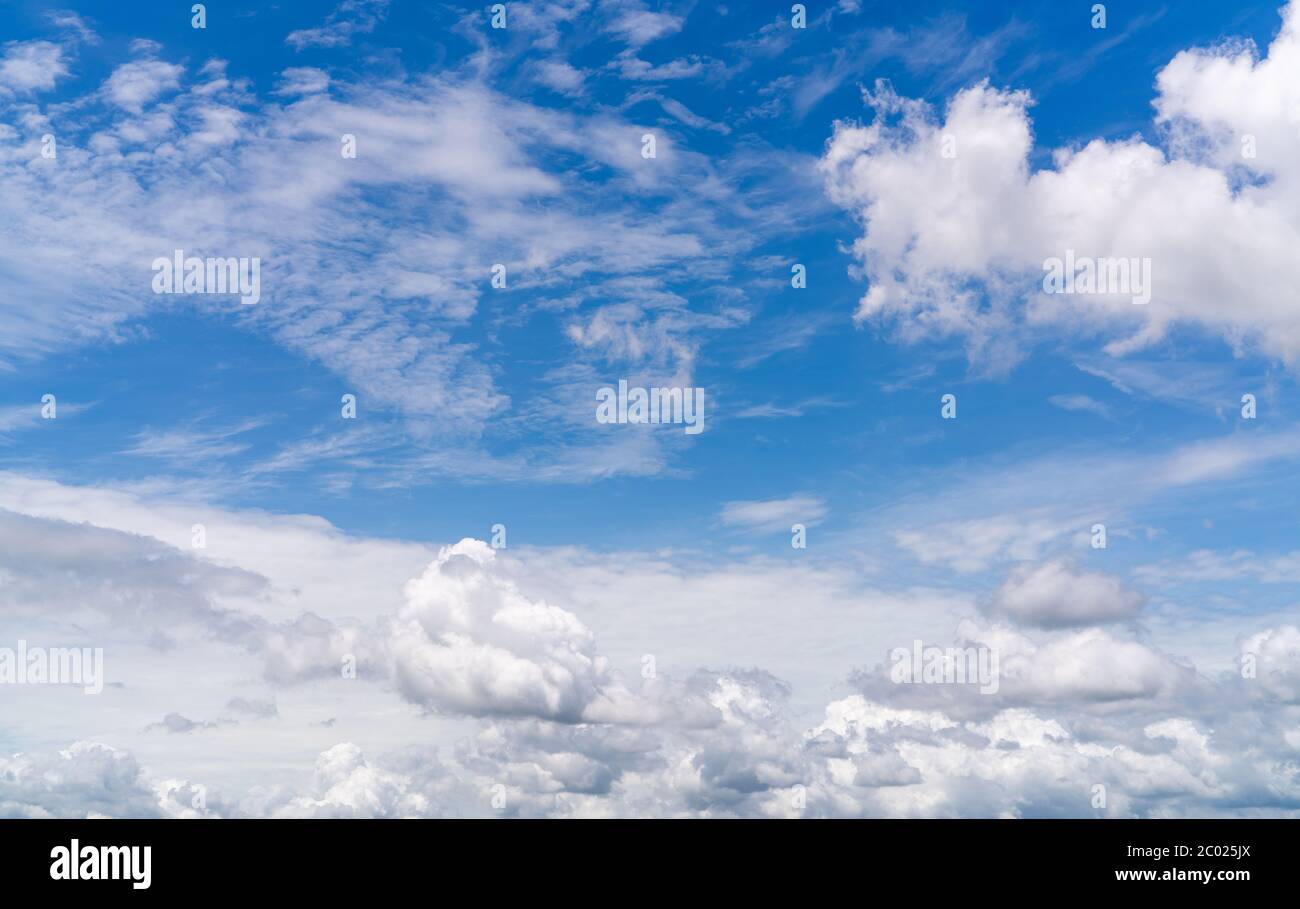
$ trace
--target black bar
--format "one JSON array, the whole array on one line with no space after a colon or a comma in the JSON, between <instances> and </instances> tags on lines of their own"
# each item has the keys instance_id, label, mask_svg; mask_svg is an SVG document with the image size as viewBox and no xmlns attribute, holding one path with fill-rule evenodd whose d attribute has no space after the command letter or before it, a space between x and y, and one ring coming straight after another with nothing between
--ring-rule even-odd
<instances>
[{"instance_id":1,"label":"black bar","mask_svg":"<svg viewBox=\"0 0 1300 909\"><path fill-rule=\"evenodd\" d=\"M1296 827L1286 820L1130 820L588 821L288 820L14 820L0 822L0 869L6 894L30 891L195 896L278 894L333 899L349 896L371 899L406 888L422 888L431 901L448 902L463 885L492 900L515 889L531 898L578 896L603 903L699 881L724 893L803 890L806 896L849 888L865 898L902 886L919 898L939 898L952 887L972 897L984 885L990 895L1070 894L1100 890L1185 896L1191 889L1228 898L1262 886L1271 890L1296 882ZM141 888L143 868L120 867L118 880L52 879L53 852L75 840L85 862L87 846L149 846L149 887ZM1154 880L1118 880L1118 873L1154 871ZM597 882L620 882L625 889L590 891Z\"/></svg>"}]
</instances>

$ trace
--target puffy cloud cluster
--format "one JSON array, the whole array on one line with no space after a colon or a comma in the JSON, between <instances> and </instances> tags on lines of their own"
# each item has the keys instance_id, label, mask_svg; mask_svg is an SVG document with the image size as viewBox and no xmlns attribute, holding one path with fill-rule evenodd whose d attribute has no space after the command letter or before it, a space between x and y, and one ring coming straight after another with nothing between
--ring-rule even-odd
<instances>
[{"instance_id":1,"label":"puffy cloud cluster","mask_svg":"<svg viewBox=\"0 0 1300 909\"><path fill-rule=\"evenodd\" d=\"M1284 25L1262 60L1243 42L1181 53L1158 74L1157 122L1169 140L1162 149L1136 137L1055 150L1051 167L1035 171L1030 164L1033 142L1029 94L981 84L955 94L941 117L923 102L901 98L883 83L864 96L877 115L870 125L839 121L820 164L830 197L860 218L866 232L852 246L869 284L855 317L893 323L905 340L937 335L965 337L973 359L993 369L1015 362L1021 322L1102 336L1110 353L1121 354L1152 343L1176 324L1194 325L1293 362L1300 356L1300 314L1287 302L1300 274L1294 250L1300 242L1300 143L1294 119L1300 96L1300 2L1283 9ZM1153 296L1147 305L1133 305L1130 294L1048 295L1043 292L1043 262L1072 250L1080 257L1151 259Z\"/></svg>"},{"instance_id":2,"label":"puffy cloud cluster","mask_svg":"<svg viewBox=\"0 0 1300 909\"><path fill-rule=\"evenodd\" d=\"M1097 816L1208 815L1239 812L1246 803L1267 814L1300 814L1300 737L1293 731L1300 714L1277 699L1276 692L1233 677L1212 680L1135 640L1115 637L1097 628L1060 632L1037 642L1004 627L981 628L967 622L959 631L960 644L996 647L1001 655L1002 686L994 695L955 685L894 685L880 674L862 673L856 680L863 692L829 703L821 724L801 730L788 710L789 686L760 670L700 671L680 684L662 680L640 694L675 704L657 723L556 722L541 716L493 719L453 748L409 750L380 759L394 801L368 809L377 814L410 812L421 793L428 814L492 816L719 816L766 817L861 816ZM1242 645L1270 653L1269 669L1275 682L1300 667L1292 630L1283 627ZM322 806L298 801L284 810L317 810ZM345 798L329 810L352 810Z\"/></svg>"},{"instance_id":3,"label":"puffy cloud cluster","mask_svg":"<svg viewBox=\"0 0 1300 909\"><path fill-rule=\"evenodd\" d=\"M168 797L168 787L157 791L137 760L129 753L98 743L78 742L57 753L0 755L0 816L37 818L138 817L159 817L172 815L163 804Z\"/></svg>"},{"instance_id":4,"label":"puffy cloud cluster","mask_svg":"<svg viewBox=\"0 0 1300 909\"><path fill-rule=\"evenodd\" d=\"M910 676L892 673L893 662L857 671L852 675L861 692L876 701L915 708L940 709L955 718L986 719L999 711L1017 706L1049 711L1128 710L1177 710L1188 700L1205 693L1210 682L1188 666L1144 642L1094 627L1033 636L1001 624L984 626L967 619L959 624L954 647L926 642L923 647L959 651L966 663L971 684L907 684L912 677L927 681L919 670Z\"/></svg>"},{"instance_id":5,"label":"puffy cloud cluster","mask_svg":"<svg viewBox=\"0 0 1300 909\"><path fill-rule=\"evenodd\" d=\"M423 575L407 584L407 605L391 625L390 642L399 689L410 699L429 706L478 715L531 716L573 722L580 720L610 680L608 661L596 653L593 635L571 612L527 598L513 584L490 570L496 553L484 542L468 539L442 550Z\"/></svg>"},{"instance_id":6,"label":"puffy cloud cluster","mask_svg":"<svg viewBox=\"0 0 1300 909\"><path fill-rule=\"evenodd\" d=\"M256 808L256 814L283 817L381 818L429 816L432 812L430 803L424 795L413 790L409 778L374 766L354 743L341 743L320 755L316 763L312 794L296 796L275 805L275 799Z\"/></svg>"},{"instance_id":7,"label":"puffy cloud cluster","mask_svg":"<svg viewBox=\"0 0 1300 909\"><path fill-rule=\"evenodd\" d=\"M629 582L733 621L756 607L751 588L706 573L699 591L672 564L653 559L593 572L592 555L530 549L508 559L476 539L445 546L386 608L368 611L339 592L321 612L268 620L269 602L295 583L293 574L272 581L180 552L152 538L46 518L3 513L12 547L4 575L48 605L77 603L77 621L117 632L111 652L165 629L197 631L221 662L233 651L247 658L223 689L193 708L146 687L107 688L100 702L110 717L166 716L161 730L143 719L131 750L83 743L61 753L30 752L0 759L0 814L28 816L595 816L859 816L1289 814L1300 812L1300 632L1286 624L1240 638L1241 670L1214 675L1160 649L1140 624L1133 595L1115 579L1057 561L1020 565L986 604L1002 604L992 622L968 601L952 644L997 653L997 690L969 684L897 684L885 663L851 675L852 694L824 703L819 722L794 706L792 685L759 668L681 669L626 681L603 654L590 627L551 593L555 574L587 575L576 601L616 598ZM245 755L250 737L300 738L312 734L310 751L296 745L272 785L204 787L195 754ZM443 735L400 737L383 748L332 730L333 720L391 707L403 730L427 722ZM265 537L284 546L279 562L300 567L327 555L343 566L353 557L337 540L294 522ZM887 652L917 625L916 616L863 633L853 652ZM363 563L399 568L413 555L402 547L386 561L368 540L356 542ZM842 634L844 609L863 609L860 593L845 589L825 620ZM0 601L11 630L35 615L20 595ZM57 489L26 487L27 507L44 512L64 497ZM319 754L313 779L301 787L282 769ZM786 577L788 589L831 579L804 569ZM274 702L242 688L260 667ZM339 681L340 660L358 657L358 679ZM890 600L887 610L900 613L926 600ZM745 608L733 617L722 600L739 600ZM78 497L83 509L97 507L89 492ZM1104 787L1105 805L1094 808L1096 786ZM355 595L367 596L374 579L364 579ZM23 710L38 711L42 702L24 698ZM184 668L202 678L210 664Z\"/></svg>"},{"instance_id":8,"label":"puffy cloud cluster","mask_svg":"<svg viewBox=\"0 0 1300 909\"><path fill-rule=\"evenodd\" d=\"M452 749L408 751L384 757L382 772L367 770L328 797L294 800L281 809L281 814L366 811L371 817L416 813L463 816L664 817L1202 816L1240 812L1246 804L1273 815L1300 815L1300 774L1295 763L1298 743L1281 716L1257 714L1245 726L1175 715L1157 719L1139 710L1124 716L1084 716L1071 709L1002 707L984 719L958 719L938 709L899 708L857 694L828 704L823 723L802 732L791 727L783 711L780 684L761 672L702 674L699 694L717 712L709 723L648 728L600 724L567 725L534 720L496 722Z\"/></svg>"},{"instance_id":9,"label":"puffy cloud cluster","mask_svg":"<svg viewBox=\"0 0 1300 909\"><path fill-rule=\"evenodd\" d=\"M52 88L68 72L61 45L49 41L9 42L0 56L0 89L18 93L25 93Z\"/></svg>"}]
</instances>

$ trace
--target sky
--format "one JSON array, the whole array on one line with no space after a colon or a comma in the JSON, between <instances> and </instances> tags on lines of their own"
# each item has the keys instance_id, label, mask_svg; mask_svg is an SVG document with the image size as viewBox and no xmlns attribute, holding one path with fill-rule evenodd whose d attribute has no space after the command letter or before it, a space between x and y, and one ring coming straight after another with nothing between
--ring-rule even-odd
<instances>
[{"instance_id":1,"label":"sky","mask_svg":"<svg viewBox=\"0 0 1300 909\"><path fill-rule=\"evenodd\" d=\"M579 0L475 6L395 0L158 6L0 2L0 803L0 816L257 817L1196 817L1300 815L1300 419L1296 409L1300 332L1300 2L827 2L799 5ZM258 262L256 303L228 293L157 293L159 266L175 253ZM4 648L101 648L103 689L4 681ZM620 385L703 393L702 426L601 422L600 391ZM900 657L936 647L996 659L995 685L939 677L899 683ZM1124 283L1066 293L1046 279L1065 259L1133 263Z\"/></svg>"}]
</instances>

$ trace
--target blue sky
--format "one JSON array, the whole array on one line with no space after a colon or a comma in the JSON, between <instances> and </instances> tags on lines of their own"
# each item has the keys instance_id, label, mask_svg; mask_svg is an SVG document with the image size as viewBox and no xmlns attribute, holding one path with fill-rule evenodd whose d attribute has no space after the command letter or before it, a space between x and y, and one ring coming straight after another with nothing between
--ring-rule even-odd
<instances>
[{"instance_id":1,"label":"blue sky","mask_svg":"<svg viewBox=\"0 0 1300 909\"><path fill-rule=\"evenodd\" d=\"M1243 34L1266 44L1278 11L1180 5L1127 11L1105 30L1082 29L1048 4L970 11L938 4L878 4L858 14L824 11L805 35L771 28L776 19L751 8L691 12L677 29L639 51L651 65L685 61L703 76L633 83L603 69L626 48L616 36L573 29L558 40L572 66L593 71L576 100L528 80L538 54L511 48L529 37L485 35L453 7L398 6L346 46L291 48L270 37L315 23L313 10L211 11L207 30L192 29L186 17L125 17L120 9L93 10L100 42L80 49L74 67L41 101L71 105L64 148L77 142L86 92L105 79L135 39L158 41L160 61L194 68L219 55L229 78L249 80L241 104L251 111L287 100L273 93L285 68L317 66L341 81L448 78L472 69L481 40L504 49L489 84L542 110L593 115L610 110L667 133L716 168L742 167L762 195L745 203L786 220L756 235L743 219L715 215L744 255L717 265L725 280L675 280L671 266L655 270L655 286L682 295L691 318L724 323L673 334L692 350L697 380L710 394L708 435L643 461L610 454L556 482L533 482L526 469L503 484L490 475L466 484L454 468L421 470L392 489L394 474L370 475L363 448L245 490L222 482L297 442L345 436L335 401L355 386L322 363L271 343L227 300L177 308L142 297L148 316L125 323L116 342L36 360L13 351L23 370L4 383L4 405L18 408L55 389L69 402L95 403L57 434L28 432L10 446L12 456L81 480L214 479L233 503L322 514L348 530L436 539L475 533L499 519L533 542L694 546L720 502L807 493L846 504L831 515L882 502L910 477L1003 452L1011 456L1078 446L1140 450L1239 428L1212 410L1233 411L1237 388L1285 388L1290 378L1266 360L1237 362L1218 338L1185 337L1155 352L1151 369L1171 377L1200 366L1206 387L1195 404L1125 393L1074 364L1097 351L1050 338L1013 371L986 382L956 343L900 345L847 319L864 285L850 277L840 247L856 232L851 217L824 203L807 169L828 140L830 120L865 117L860 88L877 78L890 79L900 93L942 104L955 88L985 77L1034 92L1034 135L1042 149L1140 133L1151 137L1151 85L1156 71L1181 47ZM482 295L474 313L452 326L452 340L475 348L496 394L510 399L510 409L476 427L489 453L530 457L536 432L510 426L580 360L602 384L622 377L618 360L585 357L564 334L582 312L546 310L572 286ZM455 435L430 440L408 433L400 407L361 397L362 426L381 428L392 463L461 447ZM194 436L194 448L169 461L136 453L141 432ZM49 33L48 8L9 9L6 35L34 40ZM1051 396L1086 395L1123 418L1054 408ZM779 79L792 80L790 110L766 117L760 111ZM939 425L936 398L961 389L961 424ZM674 119L657 98L668 98L727 134ZM617 203L652 219L665 200L650 195ZM787 263L799 261L812 273L806 292L789 288ZM749 47L765 29L785 50L765 55ZM1060 58L1082 67L1092 54L1106 66L1061 75ZM566 162L557 158L541 168L563 175ZM607 184L610 175L596 171L584 183ZM542 279L524 268L515 281Z\"/></svg>"},{"instance_id":2,"label":"blue sky","mask_svg":"<svg viewBox=\"0 0 1300 909\"><path fill-rule=\"evenodd\" d=\"M679 681L741 665L789 687L789 722L805 730L886 697L862 679L899 640L1001 641L1008 654L1103 651L1066 695L1033 673L1005 709L1128 746L1159 722L1213 725L1216 705L1247 701L1273 729L1267 758L1290 782L1262 782L1234 766L1220 790L1125 797L1118 813L1295 811L1297 510L1297 224L1296 14L1275 3L1109 3L1100 29L1089 3L832 2L807 4L807 29L792 28L788 4L508 3L506 28L491 29L488 6L348 0L340 4L207 5L204 29L182 7L146 13L117 4L7 3L0 7L0 212L10 227L0 239L0 502L14 540L41 539L23 521L47 522L51 550L10 556L52 604L43 613L15 600L7 636L103 634L135 674L118 712L79 727L0 726L0 746L53 749L84 736L137 756L152 774L224 776L230 814L317 810L331 787L260 803L245 796L277 735L296 735L288 705L332 721L273 773L288 788L343 743L372 755L455 740L476 722L564 724L652 727L699 692L661 701L598 672L568 700L455 696L482 680L419 677L450 648L410 578L443 576L441 547L505 524L510 544L491 558L466 550L494 592L573 610L620 672L632 674L649 646ZM924 780L853 802L857 813L1079 813L1065 794L1027 779L1014 806L990 794L1006 782L955 779L931 767ZM1042 294L1040 262L1067 251L1152 260L1152 302ZM262 300L151 293L151 262L179 247L195 255L260 257ZM706 430L596 423L596 390L618 383L704 388ZM147 717L218 715L229 691L253 685L280 708L281 730L222 741L232 758L209 767L182 738L237 735L233 718L163 735ZM330 711L338 695L312 686L344 646L370 653L377 682L366 698L421 730L406 737ZM476 813L477 758L446 773L388 766L410 799L389 813ZM208 697L173 704L144 682L223 658L213 640L241 653ZM776 814L792 778L686 798L691 810ZM633 794L636 769L607 767L611 787L564 811L655 813L674 798ZM54 539L80 525L151 552L123 566ZM1268 701L1229 687L1248 646L1277 674ZM145 619L140 640L116 640L124 602L207 604ZM819 812L851 813L834 769L812 789ZM525 813L560 812L556 784L518 793ZM177 559L176 590L128 569ZM741 674L709 683L768 699L768 682ZM955 723L996 722L959 699L945 708ZM416 616L432 657L391 629ZM1099 692L1093 677L1124 677L1139 646L1131 688ZM681 742L677 728L663 735L698 758L721 743ZM1091 622L1071 620L1071 596L1096 603ZM211 530L206 552L187 543L192 522ZM483 652L535 653L486 636ZM791 524L809 527L807 549L791 547ZM57 396L58 419L40 418L44 394ZM1089 545L1092 524L1108 527L1107 548ZM341 418L342 395L357 396L357 419ZM944 394L957 395L957 419L940 417ZM490 286L493 264L507 265L507 287ZM807 267L807 287L791 287L793 264Z\"/></svg>"}]
</instances>

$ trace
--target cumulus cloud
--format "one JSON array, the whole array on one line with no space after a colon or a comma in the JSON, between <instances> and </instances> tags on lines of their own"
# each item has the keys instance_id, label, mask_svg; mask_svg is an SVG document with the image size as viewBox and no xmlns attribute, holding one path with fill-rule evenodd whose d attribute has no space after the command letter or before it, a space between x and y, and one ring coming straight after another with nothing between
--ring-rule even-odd
<instances>
[{"instance_id":1,"label":"cumulus cloud","mask_svg":"<svg viewBox=\"0 0 1300 909\"><path fill-rule=\"evenodd\" d=\"M136 817L165 817L152 783L134 757L128 753L99 743L79 742L54 754L18 754L0 758L0 816L37 818Z\"/></svg>"},{"instance_id":2,"label":"cumulus cloud","mask_svg":"<svg viewBox=\"0 0 1300 909\"><path fill-rule=\"evenodd\" d=\"M1243 665L1217 674L1138 621L1145 600L1120 578L1053 557L1097 510L1291 457L1294 432L1230 437L1163 455L1017 465L991 476L965 470L955 486L876 511L877 537L842 560L824 551L724 559L717 550L612 552L575 546L497 551L474 539L447 546L347 535L321 517L232 511L206 501L0 474L0 618L9 632L105 638L112 681L92 709L56 690L22 690L15 727L40 714L43 740L73 742L77 725L116 729L135 751L88 743L0 758L0 813L30 816L826 816L1093 815L1092 787L1106 785L1108 816L1300 812L1297 629L1243 614L1196 631ZM692 153L677 128L729 130L655 89L628 96L625 106L533 104L508 97L487 72L517 44L546 51L503 79L583 98L608 74L655 82L726 75L720 61L693 56L648 63L638 49L681 30L681 16L622 1L599 5L600 26L624 44L602 70L578 70L562 57L559 32L592 4L511 7L511 30L467 64L421 75L325 69L284 68L267 102L218 60L194 68L162 62L160 44L137 40L98 90L40 113L60 136L58 167L34 165L34 141L0 143L0 267L11 291L0 302L0 370L93 339L115 338L147 307L143 265L178 246L264 256L268 304L233 319L347 379L371 412L395 411L418 438L457 442L393 467L379 427L302 441L242 474L252 478L309 467L322 452L365 455L366 475L460 469L485 478L654 473L661 461L642 433L566 461L480 458L479 441L503 418L509 434L577 435L590 421L590 386L613 365L642 385L658 373L688 385L703 338L751 318L732 264L768 273L785 260L751 253L798 219L765 199L796 196L803 158L752 149L737 157ZM893 321L906 337L960 334L982 358L1012 362L1023 324L1087 328L1120 354L1182 320L1287 353L1295 239L1295 13L1265 58L1240 45L1180 54L1159 76L1160 147L1134 139L1064 150L1037 172L1028 95L983 84L958 94L942 114L877 86L873 125L840 124L822 162L829 192L867 227L853 251L870 283L858 317ZM498 260L537 298L566 345L540 399L514 401L500 388L501 356L473 338L488 267ZM1038 300L1038 263L1069 245L1084 255L1152 255L1158 284L1146 309L1120 299ZM955 631L952 644L998 654L996 691L948 683L900 685L864 663L915 636L934 641ZM68 77L71 37L0 48L0 99L23 105ZM759 532L824 521L827 501L801 494L723 504L717 524ZM131 453L166 458L245 455L247 423L222 434L143 428ZM285 39L302 52L345 47L377 28L386 3L345 0L322 23ZM1166 570L1287 582L1297 558L1232 554L1201 555ZM894 32L879 49L830 61L796 91L801 112L878 54L898 54L909 36ZM639 156L643 125L618 114L645 100L664 112L654 167ZM243 776L232 804L185 778L191 765ZM1265 277L1240 300L1219 274L1240 254ZM35 409L0 409L0 432L27 428ZM768 51L788 43L790 30L780 17L759 33ZM1056 395L1056 407L1106 412L1085 395ZM92 41L80 19L60 16L58 27ZM341 134L357 135L358 158L339 157ZM1242 133L1258 140L1258 158L1239 156ZM997 36L954 71L986 61ZM1021 507L1043 487L1070 493ZM207 525L207 548L194 550L193 524ZM779 78L760 97L791 88Z\"/></svg>"},{"instance_id":3,"label":"cumulus cloud","mask_svg":"<svg viewBox=\"0 0 1300 909\"><path fill-rule=\"evenodd\" d=\"M363 818L417 817L430 814L430 802L423 794L415 790L407 777L375 767L354 743L341 743L318 756L314 773L313 790L310 794L292 797L273 807L268 814L275 817Z\"/></svg>"},{"instance_id":4,"label":"cumulus cloud","mask_svg":"<svg viewBox=\"0 0 1300 909\"><path fill-rule=\"evenodd\" d=\"M1113 592L1112 578L1053 563L1042 578L1030 567L1014 572L1005 595L1029 620L1020 627L959 621L953 643L996 650L1000 685L992 692L962 684L894 684L882 666L853 675L854 694L829 700L810 724L793 705L794 687L761 667L685 668L671 673L669 652L633 685L621 679L584 618L622 596L631 613L677 622L663 604L675 600L731 630L744 614L791 614L791 629L816 621L816 589L845 582L811 570L780 576L759 562L743 569L747 585L710 570L696 578L656 559L531 549L509 557L473 539L439 549L425 569L385 600L352 575L357 565L396 576L424 551L392 543L400 559L360 540L344 545L311 521L212 514L214 558L269 566L270 578L175 553L157 539L26 515L11 517L13 560L0 567L6 577L32 575L47 602L86 601L78 621L97 628L95 616L133 616L112 626L141 637L158 628L205 628L220 660L245 652L283 694L275 701L220 690L201 707L164 707L162 728L139 738L146 746L173 745L166 778L152 776L127 752L94 745L0 759L0 812L25 816L555 816L1154 816L1236 813L1244 803L1274 815L1300 812L1300 790L1290 769L1300 748L1294 729L1299 631L1284 625L1241 640L1241 655L1255 655L1257 674L1208 675L1141 638L1139 628L1054 627L1065 616L1054 594L1069 588ZM274 786L242 785L231 799L187 778L186 743L233 749L245 723L262 735L327 737L308 780L284 771ZM125 496L11 480L0 494L46 514L73 507L183 537L190 521L172 529L165 507L152 512ZM414 704L432 716L379 717L384 727L444 721L467 724L441 743L365 750L340 725L357 726L328 685L350 685L346 701L382 710ZM854 589L835 594L829 633L846 637L845 615L879 603ZM286 619L280 599L301 583L322 611ZM915 629L920 598L892 602L883 612L906 613L891 635ZM102 594L94 592L96 564L135 566ZM852 652L904 642L873 627L849 643ZM563 608L537 592L556 588L552 574L572 581ZM355 681L332 681L349 652L363 668ZM324 559L332 564L323 581L301 574ZM1104 812L1090 802L1097 783L1109 793ZM177 602L171 589L187 576L193 591ZM791 611L788 590L810 590ZM310 713L301 706L314 693L325 699ZM646 596L644 603L628 598L627 585ZM129 687L123 697L155 696ZM774 589L776 609L761 605Z\"/></svg>"},{"instance_id":5,"label":"cumulus cloud","mask_svg":"<svg viewBox=\"0 0 1300 909\"><path fill-rule=\"evenodd\" d=\"M1049 701L1072 703L1171 698L1187 692L1196 682L1195 672L1140 642L1116 637L1101 629L1092 628L1051 639L1039 646L995 632L980 634L980 638L999 648L1003 681L1008 697L1034 702Z\"/></svg>"},{"instance_id":6,"label":"cumulus cloud","mask_svg":"<svg viewBox=\"0 0 1300 909\"><path fill-rule=\"evenodd\" d=\"M857 216L866 229L851 248L869 285L854 318L893 325L905 341L941 335L964 338L972 358L988 369L1005 369L1017 360L1028 326L1095 335L1117 356L1159 340L1175 325L1191 325L1293 362L1300 356L1300 315L1284 302L1300 277L1292 251L1300 241L1300 168L1293 112L1300 99L1300 3L1283 9L1284 25L1262 60L1241 43L1181 53L1157 75L1157 123L1169 137L1164 149L1135 138L1057 149L1051 167L1035 171L1029 163L1033 145L1029 93L980 84L957 93L940 116L923 102L902 98L881 82L864 97L876 114L871 125L838 122L820 165L830 197ZM1151 259L1151 301L1138 306L1126 294L1050 295L1043 293L1043 262L1073 252L1080 257ZM1269 152L1253 159L1241 155L1243 136L1255 137Z\"/></svg>"},{"instance_id":7,"label":"cumulus cloud","mask_svg":"<svg viewBox=\"0 0 1300 909\"><path fill-rule=\"evenodd\" d=\"M1024 625L1046 628L1102 624L1130 619L1140 611L1145 602L1144 595L1128 588L1121 579L1113 575L1083 570L1067 561L1058 559L1039 564L1026 563L1018 566L995 593L991 606L993 612Z\"/></svg>"},{"instance_id":8,"label":"cumulus cloud","mask_svg":"<svg viewBox=\"0 0 1300 909\"><path fill-rule=\"evenodd\" d=\"M26 42L11 42L6 45L0 59L0 88L17 93L25 93L51 89L68 71L62 47L52 42L39 40Z\"/></svg>"},{"instance_id":9,"label":"cumulus cloud","mask_svg":"<svg viewBox=\"0 0 1300 909\"><path fill-rule=\"evenodd\" d=\"M327 677L341 677L344 672L365 677L381 674L385 653L382 641L355 623L335 623L308 611L292 621L273 625L263 624L252 638L255 647L265 659L265 672L268 680L281 684L290 684Z\"/></svg>"},{"instance_id":10,"label":"cumulus cloud","mask_svg":"<svg viewBox=\"0 0 1300 909\"><path fill-rule=\"evenodd\" d=\"M827 703L821 723L802 729L791 714L789 684L760 669L700 670L681 681L651 674L634 693L625 689L594 644L593 635L574 614L530 596L503 570L495 550L470 539L442 549L429 567L406 586L404 606L390 619L354 633L386 636L372 646L388 650L392 676L401 695L429 709L479 718L476 733L451 747L419 747L370 756L346 740L323 751L306 786L254 787L232 802L208 796L192 782L151 779L128 754L99 746L81 745L60 756L18 756L0 764L0 811L25 816L172 816L223 815L339 817L474 816L830 816L1093 815L1092 787L1102 783L1109 793L1108 816L1214 813L1248 800L1276 813L1300 811L1300 790L1281 759L1299 749L1278 696L1293 698L1298 632L1282 627L1243 642L1242 651L1258 654L1267 686L1231 677L1214 683L1145 644L1091 627L1032 638L1010 628L962 623L957 643L997 649L1002 685L993 695L954 685L898 685L868 673L857 678L861 693ZM226 715L275 723L282 717L272 702L237 698L227 702ZM322 667L337 656L328 641L335 624L313 618L306 637L322 646ZM174 733L235 728L233 723L197 723L175 713L164 724ZM316 656L293 663L299 671Z\"/></svg>"},{"instance_id":11,"label":"cumulus cloud","mask_svg":"<svg viewBox=\"0 0 1300 909\"><path fill-rule=\"evenodd\" d=\"M1022 707L1073 714L1095 710L1110 711L1116 706L1141 712L1152 709L1176 709L1180 703L1204 695L1210 682L1191 666L1130 635L1114 634L1096 627L1050 633L1027 633L1002 624L985 624L969 619L960 620L952 644L923 641L924 649L937 647L954 652L954 658L968 665L970 684L948 683L908 684L909 679L924 680L920 667L910 675L893 673L894 663L901 654L913 650L913 641L891 641L891 662L857 670L853 676L856 686L872 700L909 707L938 709L962 719L988 718L1001 709Z\"/></svg>"},{"instance_id":12,"label":"cumulus cloud","mask_svg":"<svg viewBox=\"0 0 1300 909\"><path fill-rule=\"evenodd\" d=\"M1266 758L1269 749L1287 749L1283 722L1237 728L1188 716L1091 721L1056 707L1003 707L981 718L957 718L940 709L906 709L856 694L827 704L822 723L801 731L790 724L783 703L788 690L771 676L755 671L699 673L685 689L710 710L710 717L655 730L593 724L572 725L536 720L497 720L452 749L414 749L372 760L347 743L321 755L312 796L279 797L279 815L371 816L448 815L535 817L694 816L727 817L1142 816L1209 815L1234 811L1238 801L1264 797L1277 813L1300 813L1300 788L1285 765ZM1107 793L1104 807L1093 805L1098 785Z\"/></svg>"},{"instance_id":13,"label":"cumulus cloud","mask_svg":"<svg viewBox=\"0 0 1300 909\"><path fill-rule=\"evenodd\" d=\"M494 550L482 541L467 539L443 549L422 576L406 585L407 605L392 624L389 641L399 687L408 698L431 707L479 715L533 716L567 722L579 722L606 696L602 690L614 683L607 660L596 652L593 634L570 611L527 598L513 582L493 572Z\"/></svg>"},{"instance_id":14,"label":"cumulus cloud","mask_svg":"<svg viewBox=\"0 0 1300 909\"><path fill-rule=\"evenodd\" d=\"M133 113L140 114L146 105L166 92L178 88L183 67L159 60L141 60L121 65L114 70L104 85L106 93L113 103Z\"/></svg>"}]
</instances>

